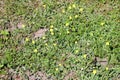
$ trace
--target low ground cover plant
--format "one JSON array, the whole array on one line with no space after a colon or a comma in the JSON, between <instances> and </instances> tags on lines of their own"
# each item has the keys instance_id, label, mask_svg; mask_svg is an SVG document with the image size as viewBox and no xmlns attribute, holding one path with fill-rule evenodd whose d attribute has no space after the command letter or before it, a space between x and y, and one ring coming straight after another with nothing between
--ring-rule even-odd
<instances>
[{"instance_id":1,"label":"low ground cover plant","mask_svg":"<svg viewBox=\"0 0 120 80\"><path fill-rule=\"evenodd\" d=\"M0 78L4 80L5 79L26 80L24 79L31 80L36 80L34 79L41 80L119 80L120 78L120 20L120 0L113 1L107 0L95 0L97 1L91 0L1 0L0 3L1 7L0 14Z\"/></svg>"}]
</instances>

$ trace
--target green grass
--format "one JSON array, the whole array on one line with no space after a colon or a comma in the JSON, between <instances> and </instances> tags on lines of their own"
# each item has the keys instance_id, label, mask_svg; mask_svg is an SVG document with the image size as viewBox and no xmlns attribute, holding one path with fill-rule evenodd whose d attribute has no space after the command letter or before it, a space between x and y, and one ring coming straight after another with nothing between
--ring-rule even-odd
<instances>
[{"instance_id":1,"label":"green grass","mask_svg":"<svg viewBox=\"0 0 120 80\"><path fill-rule=\"evenodd\" d=\"M73 71L75 75L70 80L74 79L83 80L117 80L120 73L120 31L120 0L113 1L107 0L108 1L102 0L95 1L91 0L63 0L7 0L2 0L0 15L0 71L1 75L6 74L8 69L14 69L19 72L19 71L23 73L28 70L32 71L34 73L38 71L44 71L48 77L51 76L55 80L63 80L67 76L70 71ZM33 33L41 28L47 28L48 30L42 38L33 39ZM19 29L10 30L10 27L16 27L21 21L22 25L26 27ZM105 61L103 62L98 61L99 57L101 60L105 59ZM33 45L32 41L36 42ZM25 68L23 71L23 67ZM108 70L105 69L108 68Z\"/></svg>"}]
</instances>

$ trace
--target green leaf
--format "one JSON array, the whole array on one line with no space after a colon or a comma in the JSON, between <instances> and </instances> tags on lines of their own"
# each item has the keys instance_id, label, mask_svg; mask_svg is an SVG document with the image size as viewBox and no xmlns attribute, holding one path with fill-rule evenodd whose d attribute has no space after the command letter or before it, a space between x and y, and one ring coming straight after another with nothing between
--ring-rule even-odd
<instances>
[{"instance_id":1,"label":"green leaf","mask_svg":"<svg viewBox=\"0 0 120 80\"><path fill-rule=\"evenodd\" d=\"M10 33L6 30L2 30L1 33L3 35L8 35Z\"/></svg>"}]
</instances>

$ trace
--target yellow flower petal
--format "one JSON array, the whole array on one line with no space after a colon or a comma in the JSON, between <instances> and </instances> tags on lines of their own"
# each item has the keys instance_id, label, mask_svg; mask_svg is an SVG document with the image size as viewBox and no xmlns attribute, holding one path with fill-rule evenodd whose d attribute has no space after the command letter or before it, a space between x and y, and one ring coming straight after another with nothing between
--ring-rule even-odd
<instances>
[{"instance_id":1,"label":"yellow flower petal","mask_svg":"<svg viewBox=\"0 0 120 80\"><path fill-rule=\"evenodd\" d=\"M68 34L71 32L67 31L67 35Z\"/></svg>"},{"instance_id":2,"label":"yellow flower petal","mask_svg":"<svg viewBox=\"0 0 120 80\"><path fill-rule=\"evenodd\" d=\"M58 44L55 43L52 45L56 46Z\"/></svg>"},{"instance_id":3,"label":"yellow flower petal","mask_svg":"<svg viewBox=\"0 0 120 80\"><path fill-rule=\"evenodd\" d=\"M36 41L32 40L32 44L35 44L35 42Z\"/></svg>"},{"instance_id":4,"label":"yellow flower petal","mask_svg":"<svg viewBox=\"0 0 120 80\"><path fill-rule=\"evenodd\" d=\"M75 53L78 53L79 51L80 50L75 50Z\"/></svg>"},{"instance_id":5,"label":"yellow flower petal","mask_svg":"<svg viewBox=\"0 0 120 80\"><path fill-rule=\"evenodd\" d=\"M72 18L70 15L69 17L70 21Z\"/></svg>"},{"instance_id":6,"label":"yellow flower petal","mask_svg":"<svg viewBox=\"0 0 120 80\"><path fill-rule=\"evenodd\" d=\"M106 45L109 45L109 42L106 42Z\"/></svg>"},{"instance_id":7,"label":"yellow flower petal","mask_svg":"<svg viewBox=\"0 0 120 80\"><path fill-rule=\"evenodd\" d=\"M66 26L70 25L68 24L70 23L66 23Z\"/></svg>"},{"instance_id":8,"label":"yellow flower petal","mask_svg":"<svg viewBox=\"0 0 120 80\"><path fill-rule=\"evenodd\" d=\"M25 41L28 42L29 40L29 38L26 38Z\"/></svg>"},{"instance_id":9,"label":"yellow flower petal","mask_svg":"<svg viewBox=\"0 0 120 80\"><path fill-rule=\"evenodd\" d=\"M80 8L79 11L82 12L83 12L83 8Z\"/></svg>"},{"instance_id":10,"label":"yellow flower petal","mask_svg":"<svg viewBox=\"0 0 120 80\"><path fill-rule=\"evenodd\" d=\"M46 46L49 44L45 43Z\"/></svg>"},{"instance_id":11,"label":"yellow flower petal","mask_svg":"<svg viewBox=\"0 0 120 80\"><path fill-rule=\"evenodd\" d=\"M66 10L62 9L62 13L65 13L65 11Z\"/></svg>"},{"instance_id":12,"label":"yellow flower petal","mask_svg":"<svg viewBox=\"0 0 120 80\"><path fill-rule=\"evenodd\" d=\"M87 55L85 54L83 56L86 60Z\"/></svg>"},{"instance_id":13,"label":"yellow flower petal","mask_svg":"<svg viewBox=\"0 0 120 80\"><path fill-rule=\"evenodd\" d=\"M51 35L54 35L53 31L52 33L51 31Z\"/></svg>"},{"instance_id":14,"label":"yellow flower petal","mask_svg":"<svg viewBox=\"0 0 120 80\"><path fill-rule=\"evenodd\" d=\"M103 25L102 26L106 23L103 22L99 25Z\"/></svg>"},{"instance_id":15,"label":"yellow flower petal","mask_svg":"<svg viewBox=\"0 0 120 80\"><path fill-rule=\"evenodd\" d=\"M69 10L73 8L71 7L70 5L68 8Z\"/></svg>"},{"instance_id":16,"label":"yellow flower petal","mask_svg":"<svg viewBox=\"0 0 120 80\"><path fill-rule=\"evenodd\" d=\"M71 6L74 8L76 8L76 5L74 4Z\"/></svg>"},{"instance_id":17,"label":"yellow flower petal","mask_svg":"<svg viewBox=\"0 0 120 80\"><path fill-rule=\"evenodd\" d=\"M53 28L53 25L51 25L50 28Z\"/></svg>"},{"instance_id":18,"label":"yellow flower petal","mask_svg":"<svg viewBox=\"0 0 120 80\"><path fill-rule=\"evenodd\" d=\"M77 44L77 41L75 41L75 44Z\"/></svg>"},{"instance_id":19,"label":"yellow flower petal","mask_svg":"<svg viewBox=\"0 0 120 80\"><path fill-rule=\"evenodd\" d=\"M37 49L34 49L34 52L37 53L38 52Z\"/></svg>"},{"instance_id":20,"label":"yellow flower petal","mask_svg":"<svg viewBox=\"0 0 120 80\"><path fill-rule=\"evenodd\" d=\"M42 39L45 39L45 36L43 36Z\"/></svg>"},{"instance_id":21,"label":"yellow flower petal","mask_svg":"<svg viewBox=\"0 0 120 80\"><path fill-rule=\"evenodd\" d=\"M60 63L59 66L62 66Z\"/></svg>"},{"instance_id":22,"label":"yellow flower petal","mask_svg":"<svg viewBox=\"0 0 120 80\"><path fill-rule=\"evenodd\" d=\"M43 7L46 8L46 5L44 3Z\"/></svg>"},{"instance_id":23,"label":"yellow flower petal","mask_svg":"<svg viewBox=\"0 0 120 80\"><path fill-rule=\"evenodd\" d=\"M96 74L97 72L97 70L93 70L93 74Z\"/></svg>"},{"instance_id":24,"label":"yellow flower petal","mask_svg":"<svg viewBox=\"0 0 120 80\"><path fill-rule=\"evenodd\" d=\"M110 68L106 67L106 71Z\"/></svg>"},{"instance_id":25,"label":"yellow flower petal","mask_svg":"<svg viewBox=\"0 0 120 80\"><path fill-rule=\"evenodd\" d=\"M22 24L22 28L26 27L24 26L26 25Z\"/></svg>"},{"instance_id":26,"label":"yellow flower petal","mask_svg":"<svg viewBox=\"0 0 120 80\"><path fill-rule=\"evenodd\" d=\"M53 29L50 29L50 32L53 32Z\"/></svg>"},{"instance_id":27,"label":"yellow flower petal","mask_svg":"<svg viewBox=\"0 0 120 80\"><path fill-rule=\"evenodd\" d=\"M58 71L58 68L56 68L56 71Z\"/></svg>"},{"instance_id":28,"label":"yellow flower petal","mask_svg":"<svg viewBox=\"0 0 120 80\"><path fill-rule=\"evenodd\" d=\"M75 18L78 18L78 15L75 15Z\"/></svg>"}]
</instances>

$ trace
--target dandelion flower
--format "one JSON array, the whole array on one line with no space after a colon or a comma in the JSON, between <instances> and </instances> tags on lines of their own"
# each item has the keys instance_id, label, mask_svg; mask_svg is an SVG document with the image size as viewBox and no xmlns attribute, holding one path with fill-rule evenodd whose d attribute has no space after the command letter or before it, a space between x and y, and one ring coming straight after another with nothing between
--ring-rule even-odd
<instances>
[{"instance_id":1,"label":"dandelion flower","mask_svg":"<svg viewBox=\"0 0 120 80\"><path fill-rule=\"evenodd\" d=\"M53 28L53 25L51 25L50 28Z\"/></svg>"},{"instance_id":2,"label":"dandelion flower","mask_svg":"<svg viewBox=\"0 0 120 80\"><path fill-rule=\"evenodd\" d=\"M26 27L24 26L26 25L22 24L22 28Z\"/></svg>"},{"instance_id":3,"label":"dandelion flower","mask_svg":"<svg viewBox=\"0 0 120 80\"><path fill-rule=\"evenodd\" d=\"M70 25L68 24L70 23L66 23L66 26Z\"/></svg>"},{"instance_id":4,"label":"dandelion flower","mask_svg":"<svg viewBox=\"0 0 120 80\"><path fill-rule=\"evenodd\" d=\"M106 42L106 45L109 45L109 42Z\"/></svg>"},{"instance_id":5,"label":"dandelion flower","mask_svg":"<svg viewBox=\"0 0 120 80\"><path fill-rule=\"evenodd\" d=\"M75 44L77 44L77 41L75 41Z\"/></svg>"},{"instance_id":6,"label":"dandelion flower","mask_svg":"<svg viewBox=\"0 0 120 80\"><path fill-rule=\"evenodd\" d=\"M53 31L52 33L51 31L51 35L54 35Z\"/></svg>"},{"instance_id":7,"label":"dandelion flower","mask_svg":"<svg viewBox=\"0 0 120 80\"><path fill-rule=\"evenodd\" d=\"M56 71L58 71L58 68L56 68Z\"/></svg>"},{"instance_id":8,"label":"dandelion flower","mask_svg":"<svg viewBox=\"0 0 120 80\"><path fill-rule=\"evenodd\" d=\"M29 38L26 38L25 41L28 42L29 40Z\"/></svg>"},{"instance_id":9,"label":"dandelion flower","mask_svg":"<svg viewBox=\"0 0 120 80\"><path fill-rule=\"evenodd\" d=\"M50 29L50 32L53 32L53 29Z\"/></svg>"},{"instance_id":10,"label":"dandelion flower","mask_svg":"<svg viewBox=\"0 0 120 80\"><path fill-rule=\"evenodd\" d=\"M56 46L58 44L55 43L52 45Z\"/></svg>"},{"instance_id":11,"label":"dandelion flower","mask_svg":"<svg viewBox=\"0 0 120 80\"><path fill-rule=\"evenodd\" d=\"M75 18L78 18L78 15L75 15Z\"/></svg>"},{"instance_id":12,"label":"dandelion flower","mask_svg":"<svg viewBox=\"0 0 120 80\"><path fill-rule=\"evenodd\" d=\"M35 44L35 42L36 41L32 40L32 44Z\"/></svg>"},{"instance_id":13,"label":"dandelion flower","mask_svg":"<svg viewBox=\"0 0 120 80\"><path fill-rule=\"evenodd\" d=\"M37 53L38 52L37 49L34 49L34 52Z\"/></svg>"},{"instance_id":14,"label":"dandelion flower","mask_svg":"<svg viewBox=\"0 0 120 80\"><path fill-rule=\"evenodd\" d=\"M93 33L91 31L90 35L93 36Z\"/></svg>"},{"instance_id":15,"label":"dandelion flower","mask_svg":"<svg viewBox=\"0 0 120 80\"><path fill-rule=\"evenodd\" d=\"M78 53L79 51L80 50L75 50L75 53Z\"/></svg>"},{"instance_id":16,"label":"dandelion flower","mask_svg":"<svg viewBox=\"0 0 120 80\"><path fill-rule=\"evenodd\" d=\"M70 5L68 8L69 10L73 8L71 7Z\"/></svg>"},{"instance_id":17,"label":"dandelion flower","mask_svg":"<svg viewBox=\"0 0 120 80\"><path fill-rule=\"evenodd\" d=\"M43 36L42 39L45 39L45 36Z\"/></svg>"},{"instance_id":18,"label":"dandelion flower","mask_svg":"<svg viewBox=\"0 0 120 80\"><path fill-rule=\"evenodd\" d=\"M72 18L70 15L69 17L70 21Z\"/></svg>"},{"instance_id":19,"label":"dandelion flower","mask_svg":"<svg viewBox=\"0 0 120 80\"><path fill-rule=\"evenodd\" d=\"M49 44L45 43L46 46Z\"/></svg>"},{"instance_id":20,"label":"dandelion flower","mask_svg":"<svg viewBox=\"0 0 120 80\"><path fill-rule=\"evenodd\" d=\"M67 35L68 34L71 32L67 31Z\"/></svg>"},{"instance_id":21,"label":"dandelion flower","mask_svg":"<svg viewBox=\"0 0 120 80\"><path fill-rule=\"evenodd\" d=\"M65 11L66 10L62 9L62 13L65 13Z\"/></svg>"},{"instance_id":22,"label":"dandelion flower","mask_svg":"<svg viewBox=\"0 0 120 80\"><path fill-rule=\"evenodd\" d=\"M106 67L106 71L108 71L108 69L110 68Z\"/></svg>"},{"instance_id":23,"label":"dandelion flower","mask_svg":"<svg viewBox=\"0 0 120 80\"><path fill-rule=\"evenodd\" d=\"M85 54L83 56L86 60L87 55Z\"/></svg>"},{"instance_id":24,"label":"dandelion flower","mask_svg":"<svg viewBox=\"0 0 120 80\"><path fill-rule=\"evenodd\" d=\"M80 8L79 11L82 12L83 12L83 8Z\"/></svg>"},{"instance_id":25,"label":"dandelion flower","mask_svg":"<svg viewBox=\"0 0 120 80\"><path fill-rule=\"evenodd\" d=\"M102 26L106 23L103 22L102 21L100 25Z\"/></svg>"},{"instance_id":26,"label":"dandelion flower","mask_svg":"<svg viewBox=\"0 0 120 80\"><path fill-rule=\"evenodd\" d=\"M59 66L62 66L62 64L59 64Z\"/></svg>"},{"instance_id":27,"label":"dandelion flower","mask_svg":"<svg viewBox=\"0 0 120 80\"><path fill-rule=\"evenodd\" d=\"M43 7L46 8L46 5L44 3Z\"/></svg>"},{"instance_id":28,"label":"dandelion flower","mask_svg":"<svg viewBox=\"0 0 120 80\"><path fill-rule=\"evenodd\" d=\"M93 70L93 74L96 74L97 72L97 70Z\"/></svg>"},{"instance_id":29,"label":"dandelion flower","mask_svg":"<svg viewBox=\"0 0 120 80\"><path fill-rule=\"evenodd\" d=\"M76 8L76 5L74 4L71 6L74 8Z\"/></svg>"},{"instance_id":30,"label":"dandelion flower","mask_svg":"<svg viewBox=\"0 0 120 80\"><path fill-rule=\"evenodd\" d=\"M61 33L58 34L61 35Z\"/></svg>"}]
</instances>

